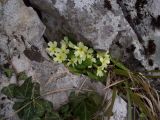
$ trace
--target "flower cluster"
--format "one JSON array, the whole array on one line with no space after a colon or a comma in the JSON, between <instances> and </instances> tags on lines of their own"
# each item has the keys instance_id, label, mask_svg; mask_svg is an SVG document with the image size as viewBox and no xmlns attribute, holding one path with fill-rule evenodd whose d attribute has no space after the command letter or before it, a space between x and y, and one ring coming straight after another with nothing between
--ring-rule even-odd
<instances>
[{"instance_id":1,"label":"flower cluster","mask_svg":"<svg viewBox=\"0 0 160 120\"><path fill-rule=\"evenodd\" d=\"M110 57L108 53L109 52L97 52L95 51L91 48L89 48L86 46L81 42L77 43L78 44L73 44L72 42L68 40L68 37L64 37L64 41L63 39L60 43L60 47L58 47L57 42L49 42L48 45L47 51L51 57L53 57L54 62L63 63L69 67L75 68L75 69L83 71L89 70L87 71L95 71L96 76L101 77L103 77L107 67L110 62Z\"/></svg>"}]
</instances>

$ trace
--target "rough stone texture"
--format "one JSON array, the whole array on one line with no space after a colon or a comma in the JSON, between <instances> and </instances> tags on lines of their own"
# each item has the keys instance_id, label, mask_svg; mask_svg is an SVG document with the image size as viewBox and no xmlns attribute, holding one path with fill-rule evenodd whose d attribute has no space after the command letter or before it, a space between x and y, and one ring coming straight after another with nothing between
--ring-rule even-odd
<instances>
[{"instance_id":1,"label":"rough stone texture","mask_svg":"<svg viewBox=\"0 0 160 120\"><path fill-rule=\"evenodd\" d=\"M15 74L20 72L25 71L28 76L32 76L33 80L39 82L41 86L41 92L42 94L48 91L52 91L71 88L76 88L78 89L84 80L84 79L89 79L84 76L78 76L71 73L61 64L57 64L50 61L45 51L46 44L43 37L45 27L39 18L36 12L30 7L26 7L21 0L1 0L0 3L0 65L3 65L9 62L10 67L14 68L15 72L11 78L11 79L6 78L2 72L0 67L0 90L5 86L11 83L15 83L19 84L16 79ZM77 31L75 34L73 31L77 29L76 28L70 31L69 26L73 24L77 23L73 21L80 19L78 23L84 19L85 19L86 15L83 11L84 16L82 18L70 19L68 15L68 20L70 23L65 24L65 16L59 16L59 11L54 7L53 3L58 7L63 8L61 3L66 1L60 1L56 3L53 1L45 1L39 0L38 3L43 3L42 8L45 12L41 13L44 15L53 14L58 17L60 22L55 23L52 25L60 25L54 29L58 30L61 29L67 30L62 34L61 30L58 36L58 31L53 31L49 34L54 33L57 37L72 31L75 36L77 34L77 37L82 38L86 35L87 36L92 35L88 28L82 27L80 31ZM3 115L9 120L18 120L17 116L10 117L13 113L12 107L13 103L4 96L0 92L0 104L2 107L0 112L0 116ZM54 105L56 109L67 102L70 91L63 91L59 92L45 96L45 98L51 101ZM125 119L127 113L125 101L118 97L117 96L116 102L114 108L114 116L111 118L114 120L119 120ZM94 89L102 95L104 95L107 91L109 99L111 96L111 90L104 91L101 90L105 87L102 84L93 82L87 80L86 85L85 83L84 88L90 88ZM89 41L93 38L96 39L94 34L99 35L103 27L102 25L95 33L93 33L93 37L89 38L85 38ZM94 21L91 20L91 25L98 25L98 23L102 24L97 14L97 23L93 23L96 19L93 15ZM113 41L108 37L109 44L108 45L105 43L104 47L109 50L109 45ZM115 16L110 12L107 16L112 15L115 19L120 21L120 16ZM110 33L110 37L113 37L116 32L111 30L107 32ZM101 43L95 43L95 47L99 45ZM90 2L87 2L87 5L91 7ZM103 39L99 38L101 42L105 39L101 36ZM116 108L123 105L122 109ZM77 32L81 33L82 31L83 35L79 35ZM95 12L98 7L94 7ZM54 22L58 21L55 17ZM78 10L78 9L83 10L80 8L74 8ZM101 14L100 10L96 11ZM54 11L47 11L51 9ZM49 33L49 26L47 30ZM4 101L1 99L5 97ZM78 2L77 6L80 7ZM105 23L109 26L109 23ZM117 27L117 24L113 26ZM81 6L82 8L85 4ZM88 25L88 23L85 24Z\"/></svg>"},{"instance_id":2,"label":"rough stone texture","mask_svg":"<svg viewBox=\"0 0 160 120\"><path fill-rule=\"evenodd\" d=\"M149 70L154 69L158 69L159 65L160 65L159 60L160 60L159 51L159 35L160 37L159 30L159 12L160 10L158 6L160 6L160 2L157 0L151 0L153 1L145 0L134 0L131 2L127 0L119 1L119 3L123 11L126 18L136 33L140 42L140 44L135 43L135 48L134 54L135 58L139 60L145 68Z\"/></svg>"},{"instance_id":3,"label":"rough stone texture","mask_svg":"<svg viewBox=\"0 0 160 120\"><path fill-rule=\"evenodd\" d=\"M65 34L75 38L79 41L82 41L96 49L105 50L109 50L112 55L118 57L131 68L134 70L142 70L146 69L148 70L159 69L160 63L160 56L158 52L160 51L160 21L160 0L30 0L32 7L29 7L25 6L22 0L1 0L0 3L0 66L9 62L15 70L15 74L20 72L25 71L28 76L32 76L34 81L40 82L41 88L41 92L54 91L58 89L79 88L86 76L80 76L74 75L67 70L63 65L54 63L50 61L45 51L46 44L44 40L60 40ZM46 96L45 98L53 102L56 109L67 102L70 91L63 91ZM126 103L121 98L117 97L114 107L114 113L113 120L120 120L125 119L127 111L126 110ZM3 105L0 115L8 116L13 113L12 108L13 103L7 99L4 101L0 100L0 104ZM87 81L84 88L93 88L102 95L104 95L106 91L101 91L104 86L99 83L95 83L88 80ZM17 83L15 76L12 76L10 80L3 75L0 68L0 89L10 83ZM160 84L157 80L155 84L157 88ZM38 16L33 7L39 12L39 18ZM17 120L16 116L8 118ZM108 90L109 98L112 93ZM2 94L0 94L0 98L5 98ZM45 37L43 38L44 30L45 32Z\"/></svg>"},{"instance_id":4,"label":"rough stone texture","mask_svg":"<svg viewBox=\"0 0 160 120\"><path fill-rule=\"evenodd\" d=\"M159 11L160 11L159 7L160 3L159 0L111 0L113 1L105 0L80 0L82 1L77 0L35 0L30 2L41 11L41 18L45 25L47 26L46 35L49 40L57 39L57 37L71 34L79 40L82 40L90 44L96 49L110 50L113 55L122 59L127 64L129 60L130 67L134 69L135 64L139 66L138 68L136 67L137 70L143 68L143 67L148 70L157 69L160 65L159 61L160 57L158 53L159 49L159 26L160 28L159 22L160 18Z\"/></svg>"},{"instance_id":5,"label":"rough stone texture","mask_svg":"<svg viewBox=\"0 0 160 120\"><path fill-rule=\"evenodd\" d=\"M91 43L94 48L97 49L109 50L109 49L111 45L114 40L119 34L119 39L124 36L127 39L137 39L135 34L123 15L123 13L118 5L115 0L110 1L112 8L107 8L106 3L102 0L80 0L82 1L76 0L33 0L35 1L30 1L35 7L39 8L42 13L42 19L45 24L47 27L46 35L50 37L47 37L51 40L56 38L54 33L61 34L70 34L70 32L77 37L78 40L83 40L89 43ZM49 5L51 8L46 10L45 8L49 8ZM122 37L120 33L124 33ZM41 5L42 3L46 3L42 6ZM56 12L58 14L53 14Z\"/></svg>"},{"instance_id":6,"label":"rough stone texture","mask_svg":"<svg viewBox=\"0 0 160 120\"><path fill-rule=\"evenodd\" d=\"M30 1L34 7L38 9L41 13L41 18L43 22L47 28L45 34L48 40L59 40L62 36L67 35L72 36L78 40L83 41L87 44L99 50L110 50L110 53L117 58L121 59L124 63L128 64L129 68L141 70L144 68L138 58L134 56L134 52L136 48L137 44L142 46L138 40L138 38L131 25L127 21L118 3L114 0L110 1L98 0L88 0L90 1L82 0L80 1L78 0L35 0L34 1ZM140 49L144 50L143 47L138 49L138 54L140 54Z\"/></svg>"},{"instance_id":7,"label":"rough stone texture","mask_svg":"<svg viewBox=\"0 0 160 120\"><path fill-rule=\"evenodd\" d=\"M6 86L11 83L17 83L16 79L15 74L9 79L4 76L1 69L1 65L7 64L8 62L12 65L12 60L15 64L16 57L19 58L22 56L25 56L24 51L30 49L35 52L35 51L45 56L43 44L44 44L44 39L42 38L43 32L44 34L45 27L40 20L36 12L30 7L26 7L23 2L24 1L18 0L1 0L0 3L0 89L1 91L2 87ZM0 107L1 105L0 115L4 116L7 120L18 120L17 116L12 114L15 112L11 109L13 104L13 102L9 100L3 95L0 92ZM28 64L27 64L25 60L22 60L21 63L16 63L16 65L21 66L21 70L15 72L20 72L24 70L26 71L26 67L30 65ZM27 57L24 58L27 59Z\"/></svg>"},{"instance_id":8,"label":"rough stone texture","mask_svg":"<svg viewBox=\"0 0 160 120\"><path fill-rule=\"evenodd\" d=\"M21 71L25 70L28 75L28 76L32 76L33 80L37 81L35 82L40 82L41 88L41 93L44 94L49 92L50 94L50 92L53 93L46 96L45 97L45 98L53 102L54 108L57 109L62 105L66 104L68 101L68 97L71 91L67 89L76 89L80 88L81 85L84 80L87 79L87 80L82 89L84 88L87 89L92 89L97 91L100 95L104 96L106 92L108 94L107 98L108 100L111 96L112 95L110 90L103 90L105 86L100 83L91 82L89 79L84 76L75 75L69 72L67 68L60 64L56 64L49 61L44 61L43 63L39 63L35 61L31 61L25 58L25 56L23 56L18 59L17 57L13 58L12 64L16 70L20 72ZM114 120L118 120L123 118L125 119L127 111L125 102L122 98L118 97L116 98L116 102L113 110L114 114L112 118ZM23 62L27 63L30 66L23 66ZM119 109L119 106L121 106L122 109Z\"/></svg>"},{"instance_id":9,"label":"rough stone texture","mask_svg":"<svg viewBox=\"0 0 160 120\"><path fill-rule=\"evenodd\" d=\"M133 43L135 48L133 52L134 58L136 58L145 69L150 70L158 70L160 66L160 57L159 53L160 47L160 30L159 32L160 25L160 21L159 23L160 17L160 8L157 6L160 6L160 1L158 0L122 0L124 1L118 0L118 2L121 7L126 18L135 32L138 38L139 42L135 41ZM158 90L160 84L159 80L153 80L153 83L156 87Z\"/></svg>"}]
</instances>

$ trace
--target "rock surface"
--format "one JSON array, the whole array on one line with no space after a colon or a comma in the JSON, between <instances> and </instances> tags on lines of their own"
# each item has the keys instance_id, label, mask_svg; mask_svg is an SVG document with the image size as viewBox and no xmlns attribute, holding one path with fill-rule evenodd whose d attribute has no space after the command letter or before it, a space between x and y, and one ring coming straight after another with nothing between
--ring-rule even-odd
<instances>
[{"instance_id":1,"label":"rock surface","mask_svg":"<svg viewBox=\"0 0 160 120\"><path fill-rule=\"evenodd\" d=\"M160 47L160 29L159 31L160 25L160 10L159 5L160 7L160 1L158 0L131 0L133 1L127 0L118 0L118 3L121 7L126 18L130 25L133 29L137 36L139 42L134 41L134 48L135 48L133 52L134 56L134 58L138 60L143 67L147 70L158 70L160 66L160 57L159 53ZM156 87L158 90L160 84L159 80L154 80L153 83Z\"/></svg>"},{"instance_id":2,"label":"rock surface","mask_svg":"<svg viewBox=\"0 0 160 120\"><path fill-rule=\"evenodd\" d=\"M25 71L28 76L32 76L34 80L41 84L41 92L43 93L49 91L62 90L70 88L79 88L86 76L80 76L74 75L67 70L63 65L54 63L49 59L45 50L46 46L46 41L50 41L54 40L59 41L65 35L75 38L79 41L82 41L98 50L105 50L110 51L111 55L119 58L133 70L151 70L155 69L158 70L160 66L160 57L159 53L160 47L159 41L160 35L160 0L29 0L25 0L26 6L22 0L1 0L0 3L0 65L8 64L15 70L15 74L20 72ZM114 107L114 113L113 120L120 120L125 119L127 111L126 110L126 103L121 98L117 97ZM53 102L56 109L67 102L70 91L64 91L46 96L45 98ZM0 115L5 115L6 117L13 113L11 108L13 104L10 100L6 99L5 101L0 101L4 106L1 111ZM0 68L0 89L10 83L17 82L14 75L11 79L6 78L2 73ZM98 83L96 84L88 80L84 87L87 88L93 88L104 96L106 91L100 91L104 86ZM158 80L154 83L157 88L160 84ZM17 116L9 118L17 120ZM1 98L5 97L0 93ZM107 92L111 95L110 91Z\"/></svg>"},{"instance_id":3,"label":"rock surface","mask_svg":"<svg viewBox=\"0 0 160 120\"><path fill-rule=\"evenodd\" d=\"M47 26L46 35L49 40L58 39L57 36L70 35L75 37L79 40L82 40L94 47L96 49L110 50L113 56L119 57L125 62L129 61L130 67L134 67L137 63L138 69L143 68L148 69L146 70L158 69L160 65L159 60L160 58L158 52L160 48L158 47L159 41L159 21L160 17L159 13L160 9L159 8L160 2L157 0L122 0L111 0L90 0L88 1L84 0L78 1L80 0L33 0L35 1L30 1L34 7L38 8L41 12L41 18L45 25Z\"/></svg>"},{"instance_id":4,"label":"rock surface","mask_svg":"<svg viewBox=\"0 0 160 120\"><path fill-rule=\"evenodd\" d=\"M87 28L83 27L78 27L74 29L70 29L70 26L77 25L76 23L81 23L85 24L85 19L88 15L83 12L83 6L88 10L92 9L92 2L93 1L84 2L81 7L79 2L76 9L79 15L81 10L85 16L78 18L69 14L67 21L70 23L65 22L66 18L60 14L57 8L60 8L62 14L64 13L62 8L65 8L62 3L66 1L59 1L55 3L54 1L40 0L35 2L43 4L44 6L41 5L43 11L42 16L45 20L45 16L49 18L51 23L46 25L45 27L32 7L28 7L20 0L1 0L0 3L0 65L6 65L14 69L16 71L10 79L5 77L0 68L0 89L5 86L11 83L15 83L20 84L16 80L15 74L24 71L28 76L32 76L33 80L39 82L41 86L41 92L42 94L48 91L62 90L62 92L56 92L53 94L44 97L52 102L53 102L55 109L57 109L68 101L68 96L71 91L63 91L63 89L75 88L79 88L84 80L84 79L89 79L84 76L78 76L71 73L62 64L58 64L54 63L49 59L45 50L46 44L43 35L46 27L48 28L46 33L49 37L48 38L52 39L54 35L58 38L65 34L73 32L73 35L80 39L86 40L90 43L92 43L91 39L95 39L94 47L98 49L101 47L107 51L112 43L112 38L117 35L117 31L112 31L112 28L106 32L111 36L106 37L104 33L103 36L100 32L108 30L102 26L104 24L98 16L101 15L100 17L103 18L100 10L96 10L101 4L94 8L93 9L97 14L95 19L94 14L89 15L93 19L87 19L90 23L86 22ZM0 112L0 116L2 115L8 119L6 120L18 120L17 116L13 115L12 107L13 103L0 93L0 104L2 107ZM114 108L114 116L111 118L114 120L121 120L126 117L127 112L126 107L126 103L121 98L117 97L116 102ZM105 87L101 84L92 82L88 80L84 86L84 88L93 88L103 96L106 92L109 94L108 98L111 97L111 90L103 91L99 91ZM105 24L109 27L116 27L121 30L126 29L132 32L128 34L132 34L136 37L133 31L129 26L125 26L118 28L118 25L113 22L115 21L110 22L114 25L110 25L108 20ZM123 24L127 23L124 17L121 21L121 16L115 15L110 11L104 18L111 16L113 16L114 20L117 20ZM90 29L93 24L94 27L99 26L98 30ZM75 12L71 10L73 2L71 5L69 2L69 7L70 12ZM55 14L53 15L58 16L52 20L50 14ZM55 24L59 26L53 29ZM105 44L101 46L101 42L104 42ZM101 37L96 41L97 36ZM120 109L119 106L122 106L123 109ZM104 38L108 39L106 42ZM107 9L102 13L104 14ZM63 30L61 33L60 28ZM88 5L88 8L85 6ZM69 18L73 17L73 19Z\"/></svg>"},{"instance_id":5,"label":"rock surface","mask_svg":"<svg viewBox=\"0 0 160 120\"><path fill-rule=\"evenodd\" d=\"M126 18L130 24L137 35L141 45L137 45L135 50L134 53L135 58L139 60L144 67L148 70L158 69L160 65L159 60L160 60L159 51L159 35L160 37L159 30L159 12L160 10L158 6L160 6L160 2L157 0L151 0L153 1L145 0L134 0L131 2L130 2L127 0L119 1L119 3L123 11ZM137 52L141 50L141 52Z\"/></svg>"},{"instance_id":6,"label":"rock surface","mask_svg":"<svg viewBox=\"0 0 160 120\"><path fill-rule=\"evenodd\" d=\"M68 34L72 33L79 40L83 40L84 42L91 43L94 48L97 49L109 50L112 44L115 39L122 39L128 40L129 38L130 43L133 39L137 41L137 37L136 35L126 20L124 16L122 11L119 6L116 2L116 0L112 0L111 2L105 3L104 0L88 0L90 1L83 0L79 1L75 0L36 0L32 1L29 1L42 12L42 20L47 27L46 34L47 35L49 40L57 39L55 35L55 33L60 34ZM44 9L47 8L49 9Z\"/></svg>"}]
</instances>

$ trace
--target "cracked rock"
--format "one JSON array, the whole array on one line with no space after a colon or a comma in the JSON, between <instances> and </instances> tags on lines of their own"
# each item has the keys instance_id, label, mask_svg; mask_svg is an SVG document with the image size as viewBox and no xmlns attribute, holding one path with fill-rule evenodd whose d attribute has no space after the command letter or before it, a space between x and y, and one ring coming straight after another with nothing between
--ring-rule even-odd
<instances>
[{"instance_id":1,"label":"cracked rock","mask_svg":"<svg viewBox=\"0 0 160 120\"><path fill-rule=\"evenodd\" d=\"M26 7L23 1L17 0L3 0L0 3L0 57L1 65L6 64L4 63L9 62L14 70L15 70L15 74L24 71L28 76L32 76L33 80L40 83L41 89L41 94L48 92L71 88L72 89L79 88L82 83L84 79L88 79L86 76L81 76L75 75L69 72L67 68L61 64L55 63L49 59L45 50L46 45L45 41L43 37L44 31L47 26L46 34L51 40L55 35L55 39L62 36L67 33L73 33L72 35L76 36L80 40L87 40L86 43L92 43L96 49L100 49L109 50L109 48L112 43L112 39L117 35L118 31L124 31L124 36L129 33L124 30L131 31L133 30L129 26L120 26L117 24L127 24L123 16L119 15L119 13L122 14L122 11L118 12L119 11L118 4L111 3L116 8L112 11L106 8L103 12L100 8L104 5L97 2L87 1L89 2L81 1L84 3L82 4L78 2L75 5L74 1L69 2L65 1L55 1L45 0L33 1L38 3L37 8L41 7L42 11L42 18L49 22L49 24L46 23L46 27L43 24L37 14L32 7ZM67 91L57 92L53 93L43 97L49 100L54 104L55 109L57 109L62 105L68 102L68 97L71 90ZM125 119L127 112L126 106L126 102L121 98L117 97L116 103L114 107L114 116L111 118L114 120ZM0 103L3 107L0 114L4 116L9 120L18 120L17 116L10 116L13 112L12 107L13 103L6 98L6 102L0 101ZM82 87L87 88L94 88L97 92L98 90L103 96L107 91L110 97L112 94L110 90L104 91L99 91L105 87L99 83L95 84L89 80L87 80L86 84ZM5 86L9 84L8 79L4 75L0 73L0 89ZM12 76L10 82L13 83L17 82L15 76ZM65 5L67 5L66 8L69 12L64 11ZM123 110L116 107L123 106ZM103 31L106 31L108 36L105 35ZM77 17L77 14L81 14L82 16ZM43 2L43 6L39 4ZM130 33L134 35L134 31ZM85 27L80 25L85 24ZM5 96L0 93L0 96ZM88 18L85 22L84 20L88 17ZM55 18L52 16L58 16ZM119 21L116 23L113 21ZM96 40L98 36L98 42ZM102 41L105 44L101 44ZM118 30L113 29L114 27ZM106 11L108 13L105 15ZM108 19L105 21L106 17ZM103 27L104 23L106 25ZM61 18L58 20L56 19Z\"/></svg>"}]
</instances>

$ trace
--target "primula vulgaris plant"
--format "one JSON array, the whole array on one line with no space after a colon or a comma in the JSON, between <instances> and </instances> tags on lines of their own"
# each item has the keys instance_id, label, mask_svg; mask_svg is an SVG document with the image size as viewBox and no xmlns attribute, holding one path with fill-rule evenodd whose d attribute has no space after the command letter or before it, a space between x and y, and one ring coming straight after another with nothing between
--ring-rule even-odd
<instances>
[{"instance_id":1,"label":"primula vulgaris plant","mask_svg":"<svg viewBox=\"0 0 160 120\"><path fill-rule=\"evenodd\" d=\"M111 102L110 106L106 109L108 111L104 112L109 117L112 116L112 110L116 96L117 94L123 98L128 102L128 110L127 119L130 120L135 120L139 119L148 120L159 120L160 106L160 97L157 91L153 88L151 86L147 78L151 77L135 71L132 71L126 67L120 62L119 62L111 57L110 56L107 52L96 51L86 46L81 42L74 44L70 41L69 41L67 37L64 37L64 40L61 41L60 46L61 47L57 47L57 42L50 42L49 41L47 50L49 54L53 59L56 62L62 63L68 67L69 69L75 73L78 73L86 75L95 80L99 80L102 82L106 82L106 87L105 89L111 88L113 91ZM156 76L150 76L153 78ZM135 115L136 114L138 114L138 117ZM134 115L132 116L133 113Z\"/></svg>"},{"instance_id":2,"label":"primula vulgaris plant","mask_svg":"<svg viewBox=\"0 0 160 120\"><path fill-rule=\"evenodd\" d=\"M98 52L93 50L93 49L86 46L81 42L76 43L78 44L73 44L72 42L68 40L68 37L64 37L64 41L63 39L60 43L60 47L58 47L57 42L50 42L49 41L47 50L50 56L54 58L53 59L55 62L62 63L69 67L71 71L78 72L76 73L81 73L87 75L92 78L97 79L103 79L101 78L105 76L106 69L108 65L110 62L110 57L108 53L109 52Z\"/></svg>"}]
</instances>

